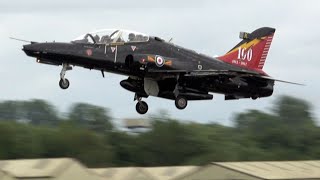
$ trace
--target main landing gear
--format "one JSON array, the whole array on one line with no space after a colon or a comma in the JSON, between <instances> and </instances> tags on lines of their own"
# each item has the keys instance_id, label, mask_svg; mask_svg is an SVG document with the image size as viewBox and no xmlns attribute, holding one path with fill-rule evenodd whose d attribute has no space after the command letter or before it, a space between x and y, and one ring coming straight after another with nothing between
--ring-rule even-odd
<instances>
[{"instance_id":1,"label":"main landing gear","mask_svg":"<svg viewBox=\"0 0 320 180\"><path fill-rule=\"evenodd\" d=\"M148 110L148 104L144 101L142 101L142 97L139 97L136 93L134 100L137 100L138 101L136 105L136 111L140 114L146 114ZM176 108L182 110L186 108L188 103L187 97L186 99L184 96L177 96L175 100L175 104Z\"/></svg>"},{"instance_id":2,"label":"main landing gear","mask_svg":"<svg viewBox=\"0 0 320 180\"><path fill-rule=\"evenodd\" d=\"M72 67L67 64L68 63L63 63L62 65L62 69L60 73L60 78L59 85L61 89L67 89L70 85L70 83L68 79L66 78L65 77L66 71L71 70L72 70Z\"/></svg>"},{"instance_id":3,"label":"main landing gear","mask_svg":"<svg viewBox=\"0 0 320 180\"><path fill-rule=\"evenodd\" d=\"M182 110L186 108L188 103L188 101L186 97L182 96L181 95L179 88L179 83L177 83L175 88L173 92L175 97L175 104L176 108ZM177 82L179 78L180 77L177 77Z\"/></svg>"},{"instance_id":4,"label":"main landing gear","mask_svg":"<svg viewBox=\"0 0 320 180\"><path fill-rule=\"evenodd\" d=\"M185 97L181 96L177 96L175 100L175 105L177 108L181 110L186 108L188 103L187 99Z\"/></svg>"},{"instance_id":5,"label":"main landing gear","mask_svg":"<svg viewBox=\"0 0 320 180\"><path fill-rule=\"evenodd\" d=\"M148 109L148 104L144 101L142 101L142 97L139 97L136 93L134 100L137 100L138 101L136 105L136 110L139 114L143 114L147 113Z\"/></svg>"}]
</instances>

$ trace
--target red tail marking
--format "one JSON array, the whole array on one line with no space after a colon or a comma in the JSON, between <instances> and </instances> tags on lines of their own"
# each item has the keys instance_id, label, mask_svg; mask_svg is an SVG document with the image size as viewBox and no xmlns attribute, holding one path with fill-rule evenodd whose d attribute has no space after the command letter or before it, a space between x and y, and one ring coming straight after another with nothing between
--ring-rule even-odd
<instances>
[{"instance_id":1,"label":"red tail marking","mask_svg":"<svg viewBox=\"0 0 320 180\"><path fill-rule=\"evenodd\" d=\"M273 34L257 39L257 38L244 43L240 45L233 49L223 56L217 58L225 62L242 67L243 67L261 72L266 60L271 44L273 39L274 33Z\"/></svg>"}]
</instances>

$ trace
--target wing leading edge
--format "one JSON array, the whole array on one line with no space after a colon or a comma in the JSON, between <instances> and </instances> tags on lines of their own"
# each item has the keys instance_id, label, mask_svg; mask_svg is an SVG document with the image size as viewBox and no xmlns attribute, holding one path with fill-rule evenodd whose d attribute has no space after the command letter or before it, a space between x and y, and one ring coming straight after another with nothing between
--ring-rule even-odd
<instances>
[{"instance_id":1,"label":"wing leading edge","mask_svg":"<svg viewBox=\"0 0 320 180\"><path fill-rule=\"evenodd\" d=\"M185 77L206 77L224 75L229 75L235 77L235 76L242 77L254 77L266 80L272 80L278 82L286 83L291 84L304 86L304 84L293 82L283 80L275 79L269 76L262 75L256 72L252 71L248 71L244 70L240 71L228 70L196 70L192 71L182 70L150 70L149 73L159 73L174 74L178 74L183 73Z\"/></svg>"}]
</instances>

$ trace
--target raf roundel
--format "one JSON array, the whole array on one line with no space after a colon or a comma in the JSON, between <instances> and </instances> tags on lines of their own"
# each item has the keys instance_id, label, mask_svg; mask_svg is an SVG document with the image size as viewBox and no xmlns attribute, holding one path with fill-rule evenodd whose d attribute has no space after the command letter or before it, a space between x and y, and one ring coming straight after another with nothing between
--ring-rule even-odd
<instances>
[{"instance_id":1,"label":"raf roundel","mask_svg":"<svg viewBox=\"0 0 320 180\"><path fill-rule=\"evenodd\" d=\"M156 56L156 61L155 59L156 64L158 67L162 67L165 63L165 62L164 58L160 56Z\"/></svg>"}]
</instances>

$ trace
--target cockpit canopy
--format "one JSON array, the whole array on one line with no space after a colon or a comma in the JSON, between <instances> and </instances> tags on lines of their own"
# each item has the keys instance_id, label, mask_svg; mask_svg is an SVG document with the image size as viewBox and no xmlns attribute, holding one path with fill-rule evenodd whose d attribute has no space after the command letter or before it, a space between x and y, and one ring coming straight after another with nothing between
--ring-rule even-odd
<instances>
[{"instance_id":1,"label":"cockpit canopy","mask_svg":"<svg viewBox=\"0 0 320 180\"><path fill-rule=\"evenodd\" d=\"M74 43L95 44L105 44L116 43L141 42L145 42L149 41L149 36L145 34L133 31L116 29L102 29L104 30L93 31L95 32L90 32L80 36L72 41Z\"/></svg>"}]
</instances>

